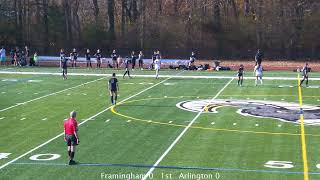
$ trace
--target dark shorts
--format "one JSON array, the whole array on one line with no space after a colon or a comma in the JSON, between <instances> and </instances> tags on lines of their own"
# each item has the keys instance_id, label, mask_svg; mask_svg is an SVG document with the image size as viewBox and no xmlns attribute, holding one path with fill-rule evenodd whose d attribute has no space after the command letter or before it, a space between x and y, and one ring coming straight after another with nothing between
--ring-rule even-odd
<instances>
[{"instance_id":1,"label":"dark shorts","mask_svg":"<svg viewBox=\"0 0 320 180\"><path fill-rule=\"evenodd\" d=\"M62 71L63 74L67 74L67 68L63 68Z\"/></svg>"},{"instance_id":2,"label":"dark shorts","mask_svg":"<svg viewBox=\"0 0 320 180\"><path fill-rule=\"evenodd\" d=\"M238 73L238 75L237 73L238 77L242 77L243 75L243 73Z\"/></svg>"},{"instance_id":3,"label":"dark shorts","mask_svg":"<svg viewBox=\"0 0 320 180\"><path fill-rule=\"evenodd\" d=\"M77 142L77 140L75 136L73 135L66 135L66 138L67 146L74 146L78 145Z\"/></svg>"},{"instance_id":4,"label":"dark shorts","mask_svg":"<svg viewBox=\"0 0 320 180\"><path fill-rule=\"evenodd\" d=\"M110 91L116 93L117 93L117 89L115 88L111 88Z\"/></svg>"}]
</instances>

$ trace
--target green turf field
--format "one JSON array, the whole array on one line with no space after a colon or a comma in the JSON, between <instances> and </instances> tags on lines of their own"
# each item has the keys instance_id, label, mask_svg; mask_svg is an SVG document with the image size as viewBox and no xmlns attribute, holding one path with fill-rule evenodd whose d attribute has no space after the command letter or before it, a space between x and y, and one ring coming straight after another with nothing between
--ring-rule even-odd
<instances>
[{"instance_id":1,"label":"green turf field","mask_svg":"<svg viewBox=\"0 0 320 180\"><path fill-rule=\"evenodd\" d=\"M108 77L102 76L91 76L87 74L110 74L113 70L102 70L70 69L69 73L79 73L64 81L61 76L40 73L59 73L58 68L0 68L0 178L1 179L37 179L41 180L72 179L159 179L184 179L261 180L296 180L304 178L304 163L302 158L300 125L296 118L299 118L299 104L297 80L287 80L281 77L297 78L297 73L289 72L265 72L265 76L278 78L265 80L262 86L254 86L254 79L245 79L243 87L238 87L234 78L235 72L190 72L171 70L161 71L161 75L169 75L157 80L151 76L121 79L122 70L117 71L120 88L118 105L111 106L106 86ZM305 133L309 173L309 179L320 179L319 139L320 111L319 105L320 99L320 80L311 80L309 88L303 87L302 92L305 117ZM77 148L75 159L79 164L71 166L68 165L66 146L63 140L63 121L73 109L78 112L80 144ZM143 71L137 70L131 73L137 75L154 75L153 71ZM17 74L1 72L36 72L33 74ZM320 78L320 73L311 73L311 77ZM247 72L246 76L252 77L252 72ZM224 76L224 78L214 78L214 76Z\"/></svg>"}]
</instances>

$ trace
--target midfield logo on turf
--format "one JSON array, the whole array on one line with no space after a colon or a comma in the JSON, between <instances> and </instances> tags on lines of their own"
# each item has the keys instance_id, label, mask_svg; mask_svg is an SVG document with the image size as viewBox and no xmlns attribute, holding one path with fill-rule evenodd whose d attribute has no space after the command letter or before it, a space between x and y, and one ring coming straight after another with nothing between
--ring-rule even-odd
<instances>
[{"instance_id":1,"label":"midfield logo on turf","mask_svg":"<svg viewBox=\"0 0 320 180\"><path fill-rule=\"evenodd\" d=\"M282 121L296 123L300 123L300 108L299 104L295 103L282 102L272 101L248 100L228 100L219 99L215 100L202 100L184 101L175 105L181 109L193 112L200 112L203 108L205 113L219 113L219 108L226 107L234 107L238 108L237 113L244 116L251 116L261 118L271 118L276 119ZM303 105L304 115L306 125L320 125L320 107L316 106L308 105Z\"/></svg>"}]
</instances>

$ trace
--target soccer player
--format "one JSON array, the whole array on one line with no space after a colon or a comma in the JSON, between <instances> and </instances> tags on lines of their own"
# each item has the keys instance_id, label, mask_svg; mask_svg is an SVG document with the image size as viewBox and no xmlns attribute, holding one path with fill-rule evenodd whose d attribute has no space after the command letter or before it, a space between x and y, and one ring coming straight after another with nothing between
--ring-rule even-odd
<instances>
[{"instance_id":1,"label":"soccer player","mask_svg":"<svg viewBox=\"0 0 320 180\"><path fill-rule=\"evenodd\" d=\"M76 68L74 67L76 67L76 63L78 55L78 54L75 48L74 48L70 56L71 56L72 63L72 67Z\"/></svg>"},{"instance_id":2,"label":"soccer player","mask_svg":"<svg viewBox=\"0 0 320 180\"><path fill-rule=\"evenodd\" d=\"M125 72L123 76L124 79L125 77L125 75L128 74L128 77L131 78L130 76L129 67L130 61L128 55L125 59L124 63L125 67Z\"/></svg>"},{"instance_id":3,"label":"soccer player","mask_svg":"<svg viewBox=\"0 0 320 180\"><path fill-rule=\"evenodd\" d=\"M27 66L27 61L29 61L29 66L31 63L30 52L30 48L29 50L28 46L25 46L25 54L26 64Z\"/></svg>"},{"instance_id":4,"label":"soccer player","mask_svg":"<svg viewBox=\"0 0 320 180\"><path fill-rule=\"evenodd\" d=\"M36 51L33 56L33 58L35 65L39 65L38 62L38 55Z\"/></svg>"},{"instance_id":5,"label":"soccer player","mask_svg":"<svg viewBox=\"0 0 320 180\"><path fill-rule=\"evenodd\" d=\"M244 68L245 67L241 64L239 68L237 73L238 79L238 84L237 82L238 86L242 86L243 82Z\"/></svg>"},{"instance_id":6,"label":"soccer player","mask_svg":"<svg viewBox=\"0 0 320 180\"><path fill-rule=\"evenodd\" d=\"M60 49L60 66L58 67L62 68L62 61L65 56L64 49Z\"/></svg>"},{"instance_id":7,"label":"soccer player","mask_svg":"<svg viewBox=\"0 0 320 180\"><path fill-rule=\"evenodd\" d=\"M261 66L263 56L265 55L263 53L259 48L255 56L255 67L257 65Z\"/></svg>"},{"instance_id":8,"label":"soccer player","mask_svg":"<svg viewBox=\"0 0 320 180\"><path fill-rule=\"evenodd\" d=\"M138 56L138 59L139 67L142 71L143 69L143 56L144 56L142 51L141 50Z\"/></svg>"},{"instance_id":9,"label":"soccer player","mask_svg":"<svg viewBox=\"0 0 320 180\"><path fill-rule=\"evenodd\" d=\"M113 68L115 69L116 67L118 70L119 66L119 65L117 61L117 57L118 57L116 53L116 49L115 51L114 49L111 55L112 60L113 64Z\"/></svg>"},{"instance_id":10,"label":"soccer player","mask_svg":"<svg viewBox=\"0 0 320 180\"><path fill-rule=\"evenodd\" d=\"M5 65L6 57L6 51L4 47L2 45L2 48L0 50L0 57L1 65Z\"/></svg>"},{"instance_id":11,"label":"soccer player","mask_svg":"<svg viewBox=\"0 0 320 180\"><path fill-rule=\"evenodd\" d=\"M120 67L123 63L123 60L121 56L119 55L117 58L117 63Z\"/></svg>"},{"instance_id":12,"label":"soccer player","mask_svg":"<svg viewBox=\"0 0 320 180\"><path fill-rule=\"evenodd\" d=\"M97 68L101 68L101 60L102 56L100 50L101 49L98 49L96 54L95 55L95 56L97 60Z\"/></svg>"},{"instance_id":13,"label":"soccer player","mask_svg":"<svg viewBox=\"0 0 320 180\"><path fill-rule=\"evenodd\" d=\"M255 83L255 85L256 87L259 79L262 86L263 82L262 79L263 73L263 69L261 65L256 65L254 69L254 71L256 78Z\"/></svg>"},{"instance_id":14,"label":"soccer player","mask_svg":"<svg viewBox=\"0 0 320 180\"><path fill-rule=\"evenodd\" d=\"M75 155L75 148L79 143L80 142L77 134L78 128L78 124L76 120L76 114L78 114L74 111L73 110L70 114L70 118L64 121L64 139L66 143L67 141L67 148L69 159L69 165L73 165L77 163L73 160Z\"/></svg>"},{"instance_id":15,"label":"soccer player","mask_svg":"<svg viewBox=\"0 0 320 180\"><path fill-rule=\"evenodd\" d=\"M161 65L161 63L160 56L157 56L156 61L155 59L154 65L156 73L156 79L158 79L160 69Z\"/></svg>"},{"instance_id":16,"label":"soccer player","mask_svg":"<svg viewBox=\"0 0 320 180\"><path fill-rule=\"evenodd\" d=\"M195 53L193 51L190 57L190 59L188 65L188 69L191 70L192 66L193 66L196 59Z\"/></svg>"},{"instance_id":17,"label":"soccer player","mask_svg":"<svg viewBox=\"0 0 320 180\"><path fill-rule=\"evenodd\" d=\"M67 78L67 68L68 58L64 56L62 58L62 75L64 80L68 79Z\"/></svg>"},{"instance_id":18,"label":"soccer player","mask_svg":"<svg viewBox=\"0 0 320 180\"><path fill-rule=\"evenodd\" d=\"M300 87L305 80L306 80L306 87L308 87L308 78L309 70L308 63L306 63L302 70L303 79L300 81Z\"/></svg>"},{"instance_id":19,"label":"soccer player","mask_svg":"<svg viewBox=\"0 0 320 180\"><path fill-rule=\"evenodd\" d=\"M116 74L114 73L113 72L112 76L108 82L108 87L110 95L112 105L116 105L117 97L117 93L119 90L118 81L116 77Z\"/></svg>"},{"instance_id":20,"label":"soccer player","mask_svg":"<svg viewBox=\"0 0 320 180\"><path fill-rule=\"evenodd\" d=\"M136 62L137 57L136 56L134 51L132 51L131 56L132 70L134 70Z\"/></svg>"},{"instance_id":21,"label":"soccer player","mask_svg":"<svg viewBox=\"0 0 320 180\"><path fill-rule=\"evenodd\" d=\"M87 62L86 67L88 68L90 64L90 68L92 68L91 59L90 51L91 50L87 49L85 55L85 57Z\"/></svg>"},{"instance_id":22,"label":"soccer player","mask_svg":"<svg viewBox=\"0 0 320 180\"><path fill-rule=\"evenodd\" d=\"M150 65L150 68L148 69L153 70L154 66L154 63L157 57L157 51L154 51L154 52L151 59L152 59L152 61Z\"/></svg>"}]
</instances>

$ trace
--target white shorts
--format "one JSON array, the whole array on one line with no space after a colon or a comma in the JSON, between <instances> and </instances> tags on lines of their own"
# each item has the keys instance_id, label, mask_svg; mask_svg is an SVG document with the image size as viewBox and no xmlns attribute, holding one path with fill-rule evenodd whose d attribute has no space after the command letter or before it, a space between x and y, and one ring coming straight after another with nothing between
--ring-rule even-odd
<instances>
[{"instance_id":1,"label":"white shorts","mask_svg":"<svg viewBox=\"0 0 320 180\"><path fill-rule=\"evenodd\" d=\"M160 66L156 64L155 66L155 70L160 70Z\"/></svg>"}]
</instances>

